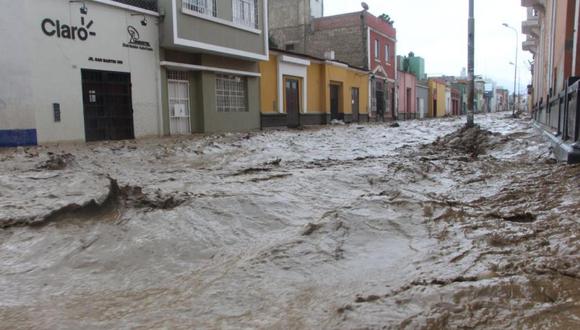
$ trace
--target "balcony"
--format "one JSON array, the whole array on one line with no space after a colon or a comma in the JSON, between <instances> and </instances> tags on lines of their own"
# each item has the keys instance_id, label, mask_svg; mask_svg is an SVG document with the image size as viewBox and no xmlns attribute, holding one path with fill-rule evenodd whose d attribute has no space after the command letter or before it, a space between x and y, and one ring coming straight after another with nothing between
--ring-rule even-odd
<instances>
[{"instance_id":1,"label":"balcony","mask_svg":"<svg viewBox=\"0 0 580 330\"><path fill-rule=\"evenodd\" d=\"M536 55L538 43L537 45L537 39L533 39L529 38L527 40L523 42L522 47L524 51L528 51Z\"/></svg>"},{"instance_id":2,"label":"balcony","mask_svg":"<svg viewBox=\"0 0 580 330\"><path fill-rule=\"evenodd\" d=\"M544 11L545 9L545 5L546 1L544 0L521 0L521 5L524 7L532 7L538 10Z\"/></svg>"},{"instance_id":3,"label":"balcony","mask_svg":"<svg viewBox=\"0 0 580 330\"><path fill-rule=\"evenodd\" d=\"M526 21L522 22L522 33L526 35L536 36L536 38L539 34L540 23L538 17L529 17Z\"/></svg>"}]
</instances>

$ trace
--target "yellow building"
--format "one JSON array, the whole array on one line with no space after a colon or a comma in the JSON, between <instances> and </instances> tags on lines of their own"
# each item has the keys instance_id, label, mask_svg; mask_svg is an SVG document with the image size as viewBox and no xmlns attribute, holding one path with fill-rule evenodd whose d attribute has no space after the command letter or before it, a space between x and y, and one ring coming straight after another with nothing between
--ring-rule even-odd
<instances>
[{"instance_id":1,"label":"yellow building","mask_svg":"<svg viewBox=\"0 0 580 330\"><path fill-rule=\"evenodd\" d=\"M363 69L355 68L339 62L281 51L271 51L269 61L260 63L261 80L260 84L261 100L261 127L296 127L306 125L317 125L326 124L335 119L347 122L359 122L368 121L369 79L369 72Z\"/></svg>"},{"instance_id":2,"label":"yellow building","mask_svg":"<svg viewBox=\"0 0 580 330\"><path fill-rule=\"evenodd\" d=\"M435 79L429 79L428 83L429 91L429 108L428 117L434 118L435 117L444 117L446 114L446 106L447 108L446 99L446 92L447 86L445 82Z\"/></svg>"}]
</instances>

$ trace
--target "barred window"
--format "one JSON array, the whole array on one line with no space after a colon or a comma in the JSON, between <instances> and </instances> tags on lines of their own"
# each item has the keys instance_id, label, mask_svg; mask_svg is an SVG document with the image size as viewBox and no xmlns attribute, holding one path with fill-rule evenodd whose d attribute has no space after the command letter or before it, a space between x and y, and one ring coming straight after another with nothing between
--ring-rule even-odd
<instances>
[{"instance_id":1,"label":"barred window","mask_svg":"<svg viewBox=\"0 0 580 330\"><path fill-rule=\"evenodd\" d=\"M243 25L254 28L258 28L258 5L257 0L232 0L233 8L233 21L238 24Z\"/></svg>"},{"instance_id":2,"label":"barred window","mask_svg":"<svg viewBox=\"0 0 580 330\"><path fill-rule=\"evenodd\" d=\"M188 10L189 10L206 15L217 17L217 9L216 0L183 0L183 7Z\"/></svg>"},{"instance_id":3,"label":"barred window","mask_svg":"<svg viewBox=\"0 0 580 330\"><path fill-rule=\"evenodd\" d=\"M220 75L218 74L216 78L216 87L217 109L218 112L248 112L247 87L247 79L243 77L227 75Z\"/></svg>"}]
</instances>

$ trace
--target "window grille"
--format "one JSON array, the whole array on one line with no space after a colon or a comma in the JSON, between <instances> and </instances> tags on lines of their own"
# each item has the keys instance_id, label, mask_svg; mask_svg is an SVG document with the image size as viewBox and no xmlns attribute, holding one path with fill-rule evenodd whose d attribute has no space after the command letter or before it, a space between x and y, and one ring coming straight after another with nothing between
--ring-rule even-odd
<instances>
[{"instance_id":1,"label":"window grille","mask_svg":"<svg viewBox=\"0 0 580 330\"><path fill-rule=\"evenodd\" d=\"M153 11L157 11L157 0L114 0L112 1L140 8Z\"/></svg>"},{"instance_id":2,"label":"window grille","mask_svg":"<svg viewBox=\"0 0 580 330\"><path fill-rule=\"evenodd\" d=\"M217 75L216 80L216 87L217 109L218 112L248 112L247 91L247 79L244 77L225 75Z\"/></svg>"},{"instance_id":3,"label":"window grille","mask_svg":"<svg viewBox=\"0 0 580 330\"><path fill-rule=\"evenodd\" d=\"M191 133L190 115L191 111L190 109L189 80L188 72L180 71L167 71L168 83L168 96L169 108L170 130L170 135L187 134Z\"/></svg>"},{"instance_id":4,"label":"window grille","mask_svg":"<svg viewBox=\"0 0 580 330\"><path fill-rule=\"evenodd\" d=\"M179 80L188 81L189 79L189 75L187 71L168 71L167 74L168 79L171 80Z\"/></svg>"},{"instance_id":5,"label":"window grille","mask_svg":"<svg viewBox=\"0 0 580 330\"><path fill-rule=\"evenodd\" d=\"M215 17L217 16L217 9L216 0L183 0L183 6L185 9L193 11L198 13Z\"/></svg>"},{"instance_id":6,"label":"window grille","mask_svg":"<svg viewBox=\"0 0 580 330\"><path fill-rule=\"evenodd\" d=\"M242 25L258 29L258 5L257 0L232 0L233 8L233 22Z\"/></svg>"}]
</instances>

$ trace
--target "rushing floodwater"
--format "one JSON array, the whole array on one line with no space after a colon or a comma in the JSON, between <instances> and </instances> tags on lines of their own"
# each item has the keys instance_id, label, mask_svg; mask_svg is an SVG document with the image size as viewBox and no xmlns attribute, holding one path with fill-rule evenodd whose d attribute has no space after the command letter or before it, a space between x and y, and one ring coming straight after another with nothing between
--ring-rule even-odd
<instances>
[{"instance_id":1,"label":"rushing floodwater","mask_svg":"<svg viewBox=\"0 0 580 330\"><path fill-rule=\"evenodd\" d=\"M303 130L94 144L87 146L58 146L0 152L0 329L161 329L252 329L479 328L573 328L580 323L579 184L579 167L551 164L548 147L524 120L504 119L501 114L476 118L483 128L492 131L480 148L486 152L477 158L450 148L459 141L452 138L432 144L437 138L459 129L464 119L403 122L399 129L380 125L355 125ZM47 162L47 152L66 153L58 162Z\"/></svg>"}]
</instances>

